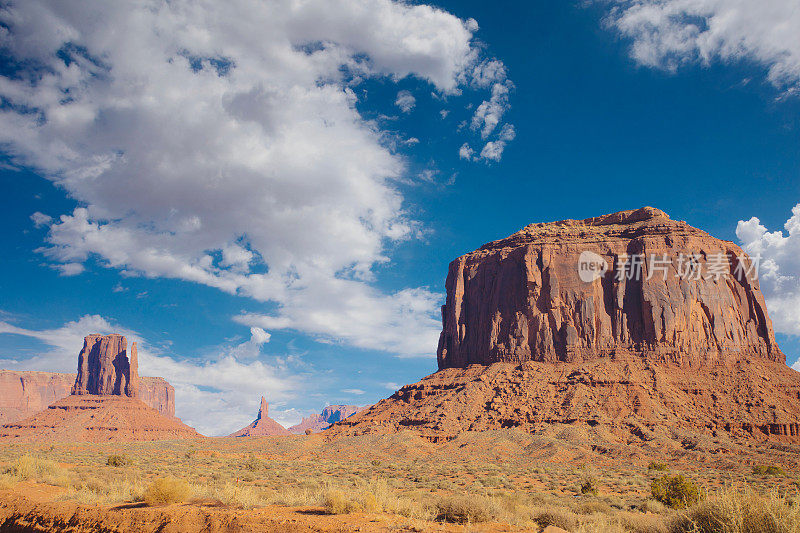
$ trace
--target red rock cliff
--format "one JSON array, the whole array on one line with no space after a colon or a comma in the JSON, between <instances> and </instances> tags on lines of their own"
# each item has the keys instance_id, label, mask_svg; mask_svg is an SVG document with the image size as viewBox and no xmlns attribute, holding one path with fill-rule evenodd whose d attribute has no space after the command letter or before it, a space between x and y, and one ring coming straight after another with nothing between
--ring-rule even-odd
<instances>
[{"instance_id":1,"label":"red rock cliff","mask_svg":"<svg viewBox=\"0 0 800 533\"><path fill-rule=\"evenodd\" d=\"M106 335L93 334L85 337L84 344L78 358L78 370L76 380L72 390L73 395L91 394L96 395L116 395L134 398L138 396L139 390L138 364L136 342L132 343L129 355L127 351L127 340L124 336L116 334Z\"/></svg>"},{"instance_id":2,"label":"red rock cliff","mask_svg":"<svg viewBox=\"0 0 800 533\"><path fill-rule=\"evenodd\" d=\"M73 373L54 373L48 372L0 370L0 424L21 420L47 408L51 404L70 395L77 376ZM170 418L175 417L175 390L165 379L158 377L140 377L139 397L144 403Z\"/></svg>"},{"instance_id":3,"label":"red rock cliff","mask_svg":"<svg viewBox=\"0 0 800 533\"><path fill-rule=\"evenodd\" d=\"M580 362L611 355L637 354L643 358L690 365L737 361L746 358L761 358L785 363L785 357L776 345L770 319L750 260L736 244L715 238L683 222L673 221L661 210L648 207L578 221L574 220L529 225L507 238L492 242L451 262L446 283L447 298L442 310L443 327L437 352L439 368L460 368L476 363L548 361ZM592 280L584 262L584 280L579 272L579 259L583 256L608 269Z\"/></svg>"}]
</instances>

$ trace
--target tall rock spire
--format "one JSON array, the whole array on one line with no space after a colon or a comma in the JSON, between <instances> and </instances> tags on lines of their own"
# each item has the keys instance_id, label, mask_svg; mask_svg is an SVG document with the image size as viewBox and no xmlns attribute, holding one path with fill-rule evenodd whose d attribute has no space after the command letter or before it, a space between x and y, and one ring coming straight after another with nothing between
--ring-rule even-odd
<instances>
[{"instance_id":1,"label":"tall rock spire","mask_svg":"<svg viewBox=\"0 0 800 533\"><path fill-rule=\"evenodd\" d=\"M252 423L229 436L234 437L261 436L281 436L290 435L289 431L282 426L277 422L269 417L268 412L269 405L264 396L262 396L259 411L257 417Z\"/></svg>"}]
</instances>

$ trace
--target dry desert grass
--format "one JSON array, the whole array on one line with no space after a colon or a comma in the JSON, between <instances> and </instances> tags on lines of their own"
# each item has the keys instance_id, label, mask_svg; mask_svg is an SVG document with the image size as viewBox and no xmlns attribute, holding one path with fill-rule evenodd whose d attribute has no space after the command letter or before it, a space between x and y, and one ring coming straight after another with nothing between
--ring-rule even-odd
<instances>
[{"instance_id":1,"label":"dry desert grass","mask_svg":"<svg viewBox=\"0 0 800 533\"><path fill-rule=\"evenodd\" d=\"M0 489L13 489L21 480L60 487L56 499L103 507L139 502L154 507L179 502L212 502L232 508L255 509L272 505L315 509L335 516L353 513L387 513L421 523L452 523L479 529L500 523L517 529L538 531L550 524L572 532L709 532L800 532L797 479L798 450L784 446L758 448L745 443L737 460L692 449L668 455L638 450L636 455L593 454L576 448L575 443L545 436L539 439L510 430L463 436L447 445L433 445L418 439L412 433L375 437L365 436L328 442L320 435L274 438L221 439L119 444L70 443L47 445L0 444ZM757 466L764 464L775 465L767 472Z\"/></svg>"}]
</instances>

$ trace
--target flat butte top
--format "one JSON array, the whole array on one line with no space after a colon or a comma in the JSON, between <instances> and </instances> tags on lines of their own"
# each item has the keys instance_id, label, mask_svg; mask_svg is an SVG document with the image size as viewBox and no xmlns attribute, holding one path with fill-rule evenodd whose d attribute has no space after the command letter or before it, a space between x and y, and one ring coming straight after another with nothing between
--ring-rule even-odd
<instances>
[{"instance_id":1,"label":"flat butte top","mask_svg":"<svg viewBox=\"0 0 800 533\"><path fill-rule=\"evenodd\" d=\"M683 221L672 220L664 211L651 207L643 207L635 210L628 210L580 220L570 219L552 222L530 224L508 237L485 244L474 253L539 244L603 242L613 240L629 240L647 235L658 236L668 235L683 236L695 236L721 242L702 230L693 227Z\"/></svg>"}]
</instances>

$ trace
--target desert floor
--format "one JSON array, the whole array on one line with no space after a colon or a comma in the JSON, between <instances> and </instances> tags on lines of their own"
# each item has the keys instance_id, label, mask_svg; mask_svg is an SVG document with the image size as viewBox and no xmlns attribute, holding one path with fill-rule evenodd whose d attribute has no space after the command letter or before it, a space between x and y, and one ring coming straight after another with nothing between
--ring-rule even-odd
<instances>
[{"instance_id":1,"label":"desert floor","mask_svg":"<svg viewBox=\"0 0 800 533\"><path fill-rule=\"evenodd\" d=\"M532 435L514 430L468 432L445 444L432 444L411 431L392 435L348 437L329 441L322 435L283 437L225 438L133 443L0 443L0 531L540 531L550 523L569 531L690 531L686 523L712 501L734 513L761 506L794 531L800 530L797 506L800 447L790 444L730 440L727 436L621 442L600 446L592 428L566 425L549 427ZM651 481L677 473L696 484L706 501L687 509L672 509L652 499ZM731 520L748 520L743 514Z\"/></svg>"}]
</instances>

